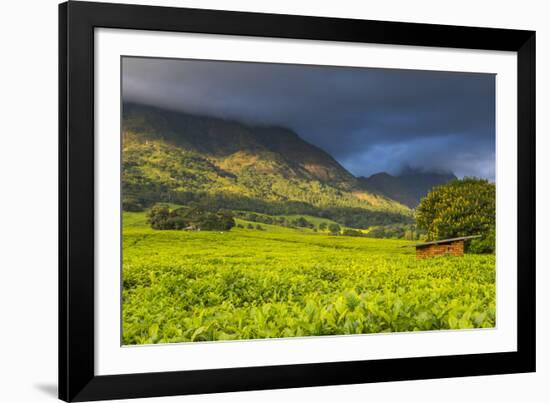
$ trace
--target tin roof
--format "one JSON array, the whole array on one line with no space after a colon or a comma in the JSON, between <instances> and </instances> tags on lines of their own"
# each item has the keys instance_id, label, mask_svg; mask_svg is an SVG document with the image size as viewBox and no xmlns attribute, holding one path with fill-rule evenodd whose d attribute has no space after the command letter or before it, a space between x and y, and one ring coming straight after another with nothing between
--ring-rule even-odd
<instances>
[{"instance_id":1,"label":"tin roof","mask_svg":"<svg viewBox=\"0 0 550 403\"><path fill-rule=\"evenodd\" d=\"M472 239L475 238L481 237L481 235L473 235L469 236L459 237L453 238L433 241L415 244L405 245L399 247L414 247L431 245L438 244L446 243L455 241Z\"/></svg>"}]
</instances>

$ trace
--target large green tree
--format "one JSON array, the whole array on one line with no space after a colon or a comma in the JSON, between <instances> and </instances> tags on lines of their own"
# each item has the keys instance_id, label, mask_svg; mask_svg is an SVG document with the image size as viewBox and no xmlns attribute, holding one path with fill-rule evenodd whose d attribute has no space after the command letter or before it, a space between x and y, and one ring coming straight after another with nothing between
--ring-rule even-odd
<instances>
[{"instance_id":1,"label":"large green tree","mask_svg":"<svg viewBox=\"0 0 550 403\"><path fill-rule=\"evenodd\" d=\"M434 187L421 201L416 212L416 221L418 227L425 230L428 240L433 240L472 235L481 235L481 238L475 239L466 245L468 252L485 253L494 252L495 244L495 223L496 219L495 198L495 184L483 179L471 178L465 178L461 180L454 180L444 185Z\"/></svg>"}]
</instances>

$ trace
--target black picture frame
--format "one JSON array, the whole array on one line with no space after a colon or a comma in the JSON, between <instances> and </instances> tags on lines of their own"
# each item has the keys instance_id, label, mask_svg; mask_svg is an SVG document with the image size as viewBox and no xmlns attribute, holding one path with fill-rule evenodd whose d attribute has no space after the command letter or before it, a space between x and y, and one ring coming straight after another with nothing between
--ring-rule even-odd
<instances>
[{"instance_id":1,"label":"black picture frame","mask_svg":"<svg viewBox=\"0 0 550 403\"><path fill-rule=\"evenodd\" d=\"M71 1L59 5L59 398L66 401L82 401L329 385L528 372L535 370L535 32L516 30L282 15ZM517 52L518 179L517 344L517 352L512 352L289 365L96 376L94 372L94 29L99 27L125 29L236 35L333 41L510 51Z\"/></svg>"}]
</instances>

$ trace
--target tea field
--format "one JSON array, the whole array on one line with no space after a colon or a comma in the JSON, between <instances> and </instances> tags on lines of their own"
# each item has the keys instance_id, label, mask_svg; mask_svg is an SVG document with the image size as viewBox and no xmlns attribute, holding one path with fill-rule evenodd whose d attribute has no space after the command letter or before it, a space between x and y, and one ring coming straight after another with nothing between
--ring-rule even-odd
<instances>
[{"instance_id":1,"label":"tea field","mask_svg":"<svg viewBox=\"0 0 550 403\"><path fill-rule=\"evenodd\" d=\"M413 248L401 248L407 241L358 237L332 236L307 229L294 229L262 223L262 230L247 228L248 222L236 219L244 228L235 227L229 232L152 230L146 223L145 213L123 213L123 344L165 343L305 336L495 327L495 255L470 255L417 260Z\"/></svg>"}]
</instances>

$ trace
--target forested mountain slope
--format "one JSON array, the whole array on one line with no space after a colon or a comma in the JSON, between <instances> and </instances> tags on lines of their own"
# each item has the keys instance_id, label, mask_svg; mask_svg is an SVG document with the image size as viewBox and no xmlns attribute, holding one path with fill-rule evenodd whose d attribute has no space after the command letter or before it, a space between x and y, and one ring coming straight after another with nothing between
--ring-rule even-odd
<instances>
[{"instance_id":1,"label":"forested mountain slope","mask_svg":"<svg viewBox=\"0 0 550 403\"><path fill-rule=\"evenodd\" d=\"M226 208L280 214L307 214L334 218L347 225L361 228L369 225L411 221L411 211L405 205L386 196L377 190L372 192L325 151L306 142L291 130L280 127L253 126L230 120L165 110L148 106L126 103L123 107L123 168L122 173L123 203L126 209L146 207L156 202L173 202L183 204L194 202L209 204L214 208Z\"/></svg>"}]
</instances>

